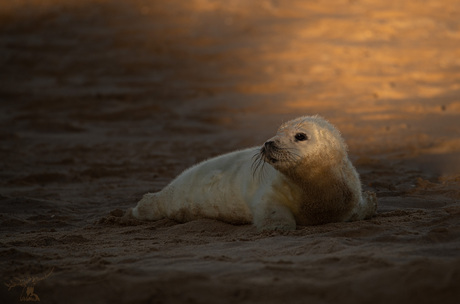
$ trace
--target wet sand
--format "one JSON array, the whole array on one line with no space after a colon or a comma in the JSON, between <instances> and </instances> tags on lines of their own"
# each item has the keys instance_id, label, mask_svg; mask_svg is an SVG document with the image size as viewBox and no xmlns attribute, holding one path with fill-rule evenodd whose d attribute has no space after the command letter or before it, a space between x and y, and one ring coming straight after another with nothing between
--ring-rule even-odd
<instances>
[{"instance_id":1,"label":"wet sand","mask_svg":"<svg viewBox=\"0 0 460 304\"><path fill-rule=\"evenodd\" d=\"M42 303L458 303L460 296L460 96L460 5L457 1L326 1L165 1L31 0L0 3L0 239L1 303L15 303L38 296ZM371 220L306 227L284 233L259 233L250 225L237 226L210 220L179 223L169 220L146 222L121 220L124 210L135 205L144 193L160 190L183 170L201 160L237 149L260 145L273 135L280 123L300 115L322 114L342 131L352 160L360 174L364 189L377 192L379 203L378 214Z\"/></svg>"}]
</instances>

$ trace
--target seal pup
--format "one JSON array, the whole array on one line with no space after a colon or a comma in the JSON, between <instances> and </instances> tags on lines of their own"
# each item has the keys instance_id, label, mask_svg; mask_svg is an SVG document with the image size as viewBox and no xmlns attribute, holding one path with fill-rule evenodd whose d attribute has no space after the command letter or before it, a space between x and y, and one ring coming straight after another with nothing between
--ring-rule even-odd
<instances>
[{"instance_id":1,"label":"seal pup","mask_svg":"<svg viewBox=\"0 0 460 304\"><path fill-rule=\"evenodd\" d=\"M377 202L375 193L369 192L363 193L359 177L347 154L347 147L339 131L331 124L319 116L305 116L283 123L275 136L264 143L262 147L254 147L225 154L202 162L184 171L161 191L144 195L135 208L128 210L127 215L142 220L157 220L164 218L185 222L201 218L215 219L235 224L253 223L260 231L285 230L295 230L297 225L305 226L335 222L359 220L369 218L376 212Z\"/></svg>"}]
</instances>

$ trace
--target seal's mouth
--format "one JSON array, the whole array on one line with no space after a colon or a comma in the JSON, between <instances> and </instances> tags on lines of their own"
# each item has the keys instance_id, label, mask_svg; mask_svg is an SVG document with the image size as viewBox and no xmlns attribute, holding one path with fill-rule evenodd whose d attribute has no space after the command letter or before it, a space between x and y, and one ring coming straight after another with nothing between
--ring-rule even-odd
<instances>
[{"instance_id":1,"label":"seal's mouth","mask_svg":"<svg viewBox=\"0 0 460 304\"><path fill-rule=\"evenodd\" d=\"M277 163L279 161L277 159L273 158L269 158L269 162L273 163Z\"/></svg>"},{"instance_id":2,"label":"seal's mouth","mask_svg":"<svg viewBox=\"0 0 460 304\"><path fill-rule=\"evenodd\" d=\"M273 164L277 163L279 160L275 158L268 156L265 155L265 160L270 163Z\"/></svg>"},{"instance_id":3,"label":"seal's mouth","mask_svg":"<svg viewBox=\"0 0 460 304\"><path fill-rule=\"evenodd\" d=\"M267 163L274 166L278 166L278 163L283 161L280 159L275 157L277 150L277 149L274 145L266 144L265 145L261 147L258 151L253 157L254 160L252 166L253 175L256 176L255 175L260 167L262 172L263 170L264 164Z\"/></svg>"}]
</instances>

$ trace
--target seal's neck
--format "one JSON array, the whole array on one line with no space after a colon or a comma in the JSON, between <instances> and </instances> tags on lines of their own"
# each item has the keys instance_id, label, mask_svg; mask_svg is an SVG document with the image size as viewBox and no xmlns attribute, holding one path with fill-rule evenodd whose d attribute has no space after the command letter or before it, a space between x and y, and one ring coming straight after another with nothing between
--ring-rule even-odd
<instances>
[{"instance_id":1,"label":"seal's neck","mask_svg":"<svg viewBox=\"0 0 460 304\"><path fill-rule=\"evenodd\" d=\"M345 166L347 166L348 160L347 155L339 152L335 152L331 153L325 153L320 155L316 155L312 157L306 157L297 162L296 165L283 172L290 179L299 186L303 188L309 188L313 187L318 188L323 188L327 189L329 187L323 187L323 185L331 184L335 183L338 179L342 179L342 173Z\"/></svg>"},{"instance_id":2,"label":"seal's neck","mask_svg":"<svg viewBox=\"0 0 460 304\"><path fill-rule=\"evenodd\" d=\"M336 161L326 160L319 158L314 163L306 161L295 168L284 173L288 178L300 188L301 192L301 196L296 215L296 221L301 225L312 225L338 221L343 220L350 212L356 195L349 185L348 177L343 174L351 169L347 167L351 164L346 158Z\"/></svg>"},{"instance_id":3,"label":"seal's neck","mask_svg":"<svg viewBox=\"0 0 460 304\"><path fill-rule=\"evenodd\" d=\"M288 170L285 174L293 182L303 189L310 189L315 188L315 192L328 191L331 185L342 179L341 176L342 167L344 166L343 162L331 162L330 160L326 162L319 160L314 161L306 161L292 170Z\"/></svg>"}]
</instances>

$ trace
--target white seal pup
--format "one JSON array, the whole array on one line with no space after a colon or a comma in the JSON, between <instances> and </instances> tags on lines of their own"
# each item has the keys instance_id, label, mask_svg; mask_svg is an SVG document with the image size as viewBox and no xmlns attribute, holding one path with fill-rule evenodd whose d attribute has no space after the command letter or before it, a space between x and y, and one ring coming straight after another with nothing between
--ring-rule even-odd
<instances>
[{"instance_id":1,"label":"white seal pup","mask_svg":"<svg viewBox=\"0 0 460 304\"><path fill-rule=\"evenodd\" d=\"M235 224L252 223L260 230L295 230L297 225L314 225L332 222L360 220L371 217L376 211L377 201L375 193L369 192L363 193L358 174L348 158L346 146L339 131L331 124L319 116L305 116L284 123L274 137L265 142L263 146L228 153L202 162L186 170L159 192L145 194L135 208L128 210L128 216L143 220L157 220L165 217L182 222L203 218L215 219Z\"/></svg>"}]
</instances>

